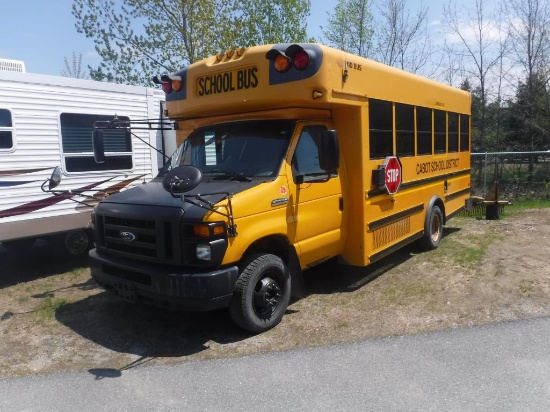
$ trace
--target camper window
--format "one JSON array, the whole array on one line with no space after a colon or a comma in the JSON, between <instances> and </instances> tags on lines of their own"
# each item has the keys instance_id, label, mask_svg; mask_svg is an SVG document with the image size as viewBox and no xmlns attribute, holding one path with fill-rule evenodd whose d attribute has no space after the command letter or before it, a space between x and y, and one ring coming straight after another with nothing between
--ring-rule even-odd
<instances>
[{"instance_id":1,"label":"camper window","mask_svg":"<svg viewBox=\"0 0 550 412\"><path fill-rule=\"evenodd\" d=\"M112 120L114 116L86 114L62 113L60 118L61 120L61 134L63 153L66 172L80 172L110 170L129 170L133 169L132 149L131 139L124 129L103 129L106 159L104 163L96 163L94 159L92 143L92 135L95 122ZM117 116L122 121L129 121L129 118L124 116Z\"/></svg>"},{"instance_id":2,"label":"camper window","mask_svg":"<svg viewBox=\"0 0 550 412\"><path fill-rule=\"evenodd\" d=\"M0 109L0 149L11 149L13 146L13 138L12 134L13 128L12 120L10 111L6 109Z\"/></svg>"}]
</instances>

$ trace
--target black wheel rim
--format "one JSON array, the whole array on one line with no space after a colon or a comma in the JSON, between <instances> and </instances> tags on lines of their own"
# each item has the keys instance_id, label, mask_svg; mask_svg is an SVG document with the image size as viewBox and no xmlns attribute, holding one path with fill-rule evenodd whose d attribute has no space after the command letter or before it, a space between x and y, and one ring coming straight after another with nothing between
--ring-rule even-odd
<instances>
[{"instance_id":1,"label":"black wheel rim","mask_svg":"<svg viewBox=\"0 0 550 412\"><path fill-rule=\"evenodd\" d=\"M254 310L258 317L263 318L269 318L275 311L279 305L282 297L281 289L277 281L268 275L259 280L255 286L253 298L253 304Z\"/></svg>"},{"instance_id":2,"label":"black wheel rim","mask_svg":"<svg viewBox=\"0 0 550 412\"><path fill-rule=\"evenodd\" d=\"M65 242L67 250L72 254L79 254L83 253L86 249L88 245L88 238L85 233L78 231L80 232L76 232L68 234Z\"/></svg>"}]
</instances>

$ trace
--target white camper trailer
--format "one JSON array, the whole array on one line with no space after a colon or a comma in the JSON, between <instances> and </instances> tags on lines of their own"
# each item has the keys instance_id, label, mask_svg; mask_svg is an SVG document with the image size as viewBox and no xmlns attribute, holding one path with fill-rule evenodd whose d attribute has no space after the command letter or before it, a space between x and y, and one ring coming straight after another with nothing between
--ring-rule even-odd
<instances>
[{"instance_id":1,"label":"white camper trailer","mask_svg":"<svg viewBox=\"0 0 550 412\"><path fill-rule=\"evenodd\" d=\"M0 243L7 249L18 250L29 248L38 237L60 241L70 253L77 254L86 252L91 241L88 229L92 210L97 198L143 183L153 178L162 164L163 158L154 148L170 155L176 146L174 132L143 125L138 129L132 129L135 138L119 129L105 131L106 160L102 163L96 163L93 156L92 137L94 122L112 120L115 115L122 121L143 121L149 119L163 121L164 92L151 88L112 84L88 80L5 71L0 71ZM57 165L62 173L62 182L53 192L41 190Z\"/></svg>"}]
</instances>

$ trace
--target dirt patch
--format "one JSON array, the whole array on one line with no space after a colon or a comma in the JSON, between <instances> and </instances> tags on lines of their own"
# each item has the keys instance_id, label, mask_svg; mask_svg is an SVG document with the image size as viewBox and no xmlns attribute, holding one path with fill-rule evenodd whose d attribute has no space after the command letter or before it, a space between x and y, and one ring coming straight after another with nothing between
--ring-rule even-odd
<instances>
[{"instance_id":1,"label":"dirt patch","mask_svg":"<svg viewBox=\"0 0 550 412\"><path fill-rule=\"evenodd\" d=\"M98 377L117 376L122 370L143 365L200 360L354 341L384 336L408 334L550 315L550 264L550 208L523 211L494 221L458 217L450 221L439 249L425 253L413 245L367 268L350 268L330 262L309 271L305 274L309 296L291 305L281 324L272 330L260 335L246 334L233 325L226 311L207 313L175 313L149 307L134 306L116 299L96 286L89 275L85 260L67 260L55 255L46 245L38 245L23 259L1 252L0 303L0 378L64 371L88 371Z\"/></svg>"}]
</instances>

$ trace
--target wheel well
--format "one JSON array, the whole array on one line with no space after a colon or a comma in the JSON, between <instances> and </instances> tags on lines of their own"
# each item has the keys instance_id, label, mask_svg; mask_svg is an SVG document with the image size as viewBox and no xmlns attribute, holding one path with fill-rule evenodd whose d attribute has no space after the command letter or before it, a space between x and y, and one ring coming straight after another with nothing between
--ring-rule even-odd
<instances>
[{"instance_id":1,"label":"wheel well","mask_svg":"<svg viewBox=\"0 0 550 412\"><path fill-rule=\"evenodd\" d=\"M284 261L288 264L289 258L289 254L290 246L287 240L284 236L280 235L274 235L272 236L266 237L258 240L251 244L244 254L244 256L256 253L270 253L278 256Z\"/></svg>"},{"instance_id":2,"label":"wheel well","mask_svg":"<svg viewBox=\"0 0 550 412\"><path fill-rule=\"evenodd\" d=\"M304 284L303 275L295 248L291 245L289 243L286 237L282 235L273 235L258 240L251 244L244 254L243 258L251 254L262 253L269 253L279 256L286 264L290 272L292 279L292 289L291 293L293 297L300 298L306 295L305 285Z\"/></svg>"}]
</instances>

